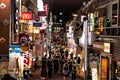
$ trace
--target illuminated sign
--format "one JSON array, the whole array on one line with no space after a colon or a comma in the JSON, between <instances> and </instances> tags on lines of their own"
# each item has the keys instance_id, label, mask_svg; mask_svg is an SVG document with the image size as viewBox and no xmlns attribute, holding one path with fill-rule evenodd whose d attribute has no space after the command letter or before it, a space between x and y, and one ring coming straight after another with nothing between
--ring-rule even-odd
<instances>
[{"instance_id":1,"label":"illuminated sign","mask_svg":"<svg viewBox=\"0 0 120 80\"><path fill-rule=\"evenodd\" d=\"M104 52L110 53L110 43L104 43Z\"/></svg>"},{"instance_id":2,"label":"illuminated sign","mask_svg":"<svg viewBox=\"0 0 120 80\"><path fill-rule=\"evenodd\" d=\"M94 31L94 14L92 13L90 13L90 31Z\"/></svg>"},{"instance_id":3,"label":"illuminated sign","mask_svg":"<svg viewBox=\"0 0 120 80\"><path fill-rule=\"evenodd\" d=\"M93 47L95 50L104 51L104 43L100 42L94 42L93 45Z\"/></svg>"},{"instance_id":4,"label":"illuminated sign","mask_svg":"<svg viewBox=\"0 0 120 80\"><path fill-rule=\"evenodd\" d=\"M99 20L99 26L101 33L103 30L104 21L103 23L103 17L100 17Z\"/></svg>"},{"instance_id":5,"label":"illuminated sign","mask_svg":"<svg viewBox=\"0 0 120 80\"><path fill-rule=\"evenodd\" d=\"M22 12L22 16L21 16L23 20L32 20L33 19L32 14L32 12Z\"/></svg>"},{"instance_id":6,"label":"illuminated sign","mask_svg":"<svg viewBox=\"0 0 120 80\"><path fill-rule=\"evenodd\" d=\"M92 80L98 80L98 75L97 68L92 68Z\"/></svg>"}]
</instances>

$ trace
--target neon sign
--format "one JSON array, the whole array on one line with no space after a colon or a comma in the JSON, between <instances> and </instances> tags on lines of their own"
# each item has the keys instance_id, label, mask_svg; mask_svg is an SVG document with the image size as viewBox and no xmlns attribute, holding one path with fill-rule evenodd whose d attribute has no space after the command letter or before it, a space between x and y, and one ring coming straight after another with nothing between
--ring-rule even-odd
<instances>
[{"instance_id":1,"label":"neon sign","mask_svg":"<svg viewBox=\"0 0 120 80\"><path fill-rule=\"evenodd\" d=\"M32 20L33 19L32 14L32 12L22 12L22 16L21 16L23 20Z\"/></svg>"}]
</instances>

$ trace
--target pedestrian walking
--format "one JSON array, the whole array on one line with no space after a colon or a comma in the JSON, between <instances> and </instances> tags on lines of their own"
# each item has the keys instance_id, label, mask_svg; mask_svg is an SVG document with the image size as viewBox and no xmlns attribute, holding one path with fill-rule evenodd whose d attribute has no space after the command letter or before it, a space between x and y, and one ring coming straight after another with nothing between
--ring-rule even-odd
<instances>
[{"instance_id":1,"label":"pedestrian walking","mask_svg":"<svg viewBox=\"0 0 120 80\"><path fill-rule=\"evenodd\" d=\"M59 62L57 57L55 57L54 60L53 64L54 62L54 73L56 74L58 72L59 68Z\"/></svg>"},{"instance_id":2,"label":"pedestrian walking","mask_svg":"<svg viewBox=\"0 0 120 80\"><path fill-rule=\"evenodd\" d=\"M49 80L51 80L52 76L52 72L53 70L52 65L52 61L49 57L47 64L48 68L48 76Z\"/></svg>"},{"instance_id":3,"label":"pedestrian walking","mask_svg":"<svg viewBox=\"0 0 120 80\"><path fill-rule=\"evenodd\" d=\"M66 80L69 76L70 72L69 68L69 64L66 62L63 66L63 74L64 80Z\"/></svg>"},{"instance_id":4,"label":"pedestrian walking","mask_svg":"<svg viewBox=\"0 0 120 80\"><path fill-rule=\"evenodd\" d=\"M38 58L37 56L34 62L34 69L37 69L39 67L38 64Z\"/></svg>"},{"instance_id":5,"label":"pedestrian walking","mask_svg":"<svg viewBox=\"0 0 120 80\"><path fill-rule=\"evenodd\" d=\"M45 63L42 63L41 72L41 79L44 80L45 80L47 76L46 63L46 61L42 61L45 62Z\"/></svg>"},{"instance_id":6,"label":"pedestrian walking","mask_svg":"<svg viewBox=\"0 0 120 80\"><path fill-rule=\"evenodd\" d=\"M75 80L76 78L76 66L74 66L72 72L71 80Z\"/></svg>"}]
</instances>

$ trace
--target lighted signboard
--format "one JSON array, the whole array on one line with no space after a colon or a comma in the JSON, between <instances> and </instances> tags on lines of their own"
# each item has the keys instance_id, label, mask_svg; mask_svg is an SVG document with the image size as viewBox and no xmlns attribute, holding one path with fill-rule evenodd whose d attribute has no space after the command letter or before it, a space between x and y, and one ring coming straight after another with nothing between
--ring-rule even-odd
<instances>
[{"instance_id":1,"label":"lighted signboard","mask_svg":"<svg viewBox=\"0 0 120 80\"><path fill-rule=\"evenodd\" d=\"M98 80L97 68L92 68L92 80Z\"/></svg>"},{"instance_id":2,"label":"lighted signboard","mask_svg":"<svg viewBox=\"0 0 120 80\"><path fill-rule=\"evenodd\" d=\"M104 24L103 19L104 21L103 17L100 17L99 20L99 26L101 33L103 30L103 26Z\"/></svg>"},{"instance_id":3,"label":"lighted signboard","mask_svg":"<svg viewBox=\"0 0 120 80\"><path fill-rule=\"evenodd\" d=\"M33 19L32 12L22 12L22 16L21 16L23 20L32 20Z\"/></svg>"},{"instance_id":4,"label":"lighted signboard","mask_svg":"<svg viewBox=\"0 0 120 80\"><path fill-rule=\"evenodd\" d=\"M9 52L11 53L15 53L13 52L17 53L20 53L20 49L21 45L10 45Z\"/></svg>"},{"instance_id":5,"label":"lighted signboard","mask_svg":"<svg viewBox=\"0 0 120 80\"><path fill-rule=\"evenodd\" d=\"M110 43L104 43L104 52L110 53Z\"/></svg>"},{"instance_id":6,"label":"lighted signboard","mask_svg":"<svg viewBox=\"0 0 120 80\"><path fill-rule=\"evenodd\" d=\"M90 13L90 29L89 27L90 31L94 31L94 14L92 13Z\"/></svg>"}]
</instances>

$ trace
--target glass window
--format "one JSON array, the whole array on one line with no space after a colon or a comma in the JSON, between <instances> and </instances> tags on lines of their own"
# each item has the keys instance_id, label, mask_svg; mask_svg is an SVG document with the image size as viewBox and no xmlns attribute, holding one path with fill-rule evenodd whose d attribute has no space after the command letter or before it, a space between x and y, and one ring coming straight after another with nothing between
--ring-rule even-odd
<instances>
[{"instance_id":1,"label":"glass window","mask_svg":"<svg viewBox=\"0 0 120 80\"><path fill-rule=\"evenodd\" d=\"M118 28L118 36L120 36L120 28Z\"/></svg>"},{"instance_id":2,"label":"glass window","mask_svg":"<svg viewBox=\"0 0 120 80\"><path fill-rule=\"evenodd\" d=\"M119 3L119 10L118 21L118 26L120 26L120 1Z\"/></svg>"},{"instance_id":3,"label":"glass window","mask_svg":"<svg viewBox=\"0 0 120 80\"><path fill-rule=\"evenodd\" d=\"M106 29L106 35L110 35L110 29Z\"/></svg>"},{"instance_id":4,"label":"glass window","mask_svg":"<svg viewBox=\"0 0 120 80\"><path fill-rule=\"evenodd\" d=\"M116 25L117 23L117 4L118 3L112 5L112 25Z\"/></svg>"},{"instance_id":5,"label":"glass window","mask_svg":"<svg viewBox=\"0 0 120 80\"><path fill-rule=\"evenodd\" d=\"M117 28L111 28L111 35L113 36L117 36L117 31L118 33Z\"/></svg>"}]
</instances>

